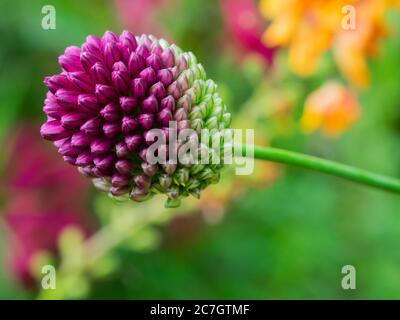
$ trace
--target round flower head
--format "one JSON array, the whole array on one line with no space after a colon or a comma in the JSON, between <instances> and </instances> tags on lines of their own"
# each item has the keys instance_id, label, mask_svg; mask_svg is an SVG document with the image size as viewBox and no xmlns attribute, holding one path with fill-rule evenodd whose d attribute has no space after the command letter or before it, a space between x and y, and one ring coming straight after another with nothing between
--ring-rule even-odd
<instances>
[{"instance_id":1,"label":"round flower head","mask_svg":"<svg viewBox=\"0 0 400 320\"><path fill-rule=\"evenodd\" d=\"M191 52L184 52L175 45L168 44L165 40L145 35L136 37L126 30L119 36L109 30L100 38L89 35L81 48L73 46L67 48L58 60L63 70L60 74L44 78L48 90L43 111L47 114L47 121L41 128L41 137L54 142L65 161L77 167L80 172L93 180L95 187L116 197L126 196L135 201L145 201L158 192L167 195L166 205L171 207L179 205L181 198L191 194L199 197L201 190L218 181L220 170L223 166L222 161L204 162L204 158L215 158L215 150L210 145L211 141L229 126L231 117L217 92L215 83L208 79L202 66ZM193 141L203 141L194 148L186 146ZM203 129L211 130L211 134L203 138ZM223 152L217 153L218 160L222 160ZM172 136L177 136L176 143L171 143ZM201 156L201 163L192 159Z\"/></svg>"}]
</instances>

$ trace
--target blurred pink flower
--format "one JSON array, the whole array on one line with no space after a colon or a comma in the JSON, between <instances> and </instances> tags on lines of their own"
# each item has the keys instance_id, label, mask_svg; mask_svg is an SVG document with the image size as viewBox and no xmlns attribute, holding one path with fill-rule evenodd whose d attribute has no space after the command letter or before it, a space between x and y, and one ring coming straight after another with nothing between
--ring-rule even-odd
<instances>
[{"instance_id":1,"label":"blurred pink flower","mask_svg":"<svg viewBox=\"0 0 400 320\"><path fill-rule=\"evenodd\" d=\"M160 24L157 16L162 12L164 13L166 9L173 7L174 0L115 0L117 11L123 27L136 34L152 34L161 37L165 37L166 33Z\"/></svg>"},{"instance_id":2,"label":"blurred pink flower","mask_svg":"<svg viewBox=\"0 0 400 320\"><path fill-rule=\"evenodd\" d=\"M268 64L272 63L275 50L264 45L261 39L265 26L263 22L263 19L258 11L254 0L221 0L221 10L227 28L236 42L237 42L249 53L256 53L262 56Z\"/></svg>"},{"instance_id":3,"label":"blurred pink flower","mask_svg":"<svg viewBox=\"0 0 400 320\"><path fill-rule=\"evenodd\" d=\"M73 225L79 227L87 236L93 229L93 224L88 214L88 205L89 187L88 182L79 175L74 168L67 167L55 151L42 140L38 133L38 128L31 125L26 125L14 131L8 156L6 177L2 186L4 190L7 201L4 214L5 220L9 230L8 262L12 272L19 281L27 287L32 287L35 281L30 268L31 260L35 253L44 250L56 255L58 237L65 227Z\"/></svg>"}]
</instances>

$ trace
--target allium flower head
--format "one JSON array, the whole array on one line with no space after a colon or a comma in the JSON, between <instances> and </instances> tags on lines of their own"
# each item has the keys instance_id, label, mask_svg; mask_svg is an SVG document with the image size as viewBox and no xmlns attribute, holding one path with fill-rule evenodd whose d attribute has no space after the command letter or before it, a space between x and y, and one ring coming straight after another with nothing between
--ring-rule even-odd
<instances>
[{"instance_id":1,"label":"allium flower head","mask_svg":"<svg viewBox=\"0 0 400 320\"><path fill-rule=\"evenodd\" d=\"M167 139L170 133L170 121L175 121L178 132L190 128L195 130L197 137L203 128L221 130L229 126L231 117L217 92L215 82L207 79L202 65L197 63L195 56L190 52L184 52L175 45L171 45L164 40L145 35L136 37L126 30L119 36L109 30L100 38L89 35L81 48L73 46L66 48L65 53L58 58L63 71L59 74L44 79L49 90L45 102L44 111L48 117L47 122L41 127L41 137L54 142L65 161L78 167L79 171L92 179L97 188L114 196L128 195L132 200L143 201L158 193L167 194L167 206L177 206L181 198L190 194L199 196L201 190L209 184L217 181L222 165L205 165L168 161L163 164L153 164L148 162L147 151L155 141L151 129L161 129Z\"/></svg>"}]
</instances>

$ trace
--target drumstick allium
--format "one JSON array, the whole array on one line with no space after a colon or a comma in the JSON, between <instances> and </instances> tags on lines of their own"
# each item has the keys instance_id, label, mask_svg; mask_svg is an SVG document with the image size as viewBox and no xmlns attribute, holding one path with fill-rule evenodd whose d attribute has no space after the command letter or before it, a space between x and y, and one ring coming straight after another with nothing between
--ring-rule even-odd
<instances>
[{"instance_id":1,"label":"drumstick allium","mask_svg":"<svg viewBox=\"0 0 400 320\"><path fill-rule=\"evenodd\" d=\"M201 190L211 183L218 181L221 166L193 166L170 162L162 164L147 163L146 158L146 150L155 142L150 133L153 128L161 129L168 137L170 121L175 121L178 132L190 128L198 132L204 128L218 130L229 127L231 117L217 92L215 83L211 80L207 80L204 69L191 52L184 52L175 45L171 45L165 40L145 35L137 37L126 30L119 36L108 30L102 38L89 36L81 47L69 46L58 59L63 71L56 75L45 78L45 83L49 90L44 103L44 110L48 118L41 130L42 137L53 142L65 161L78 167L79 171L92 179L96 187L115 196L128 194L133 201L144 201L156 193L164 193L169 197L168 205L173 206L178 204L181 197L190 194L198 196Z\"/></svg>"},{"instance_id":2,"label":"drumstick allium","mask_svg":"<svg viewBox=\"0 0 400 320\"><path fill-rule=\"evenodd\" d=\"M107 31L102 38L90 35L81 47L71 46L58 58L63 72L44 78L48 90L43 109L48 118L41 128L42 138L52 141L66 162L77 167L81 173L92 179L95 187L114 196L126 196L135 201L144 201L159 193L167 195L166 207L178 206L181 198L189 195L200 196L200 192L210 184L218 182L223 162L224 151L233 148L222 138L218 138L222 144L215 161L214 137L229 127L231 119L213 81L207 78L204 69L191 52L183 52L179 47L164 40L145 35L138 37L127 31L120 35ZM400 192L400 181L332 162L275 148L254 147L254 158L301 166L383 189ZM180 152L183 143L197 140L199 146L191 156L203 159L204 154L213 159L211 163L184 161L172 157L172 153ZM188 130L194 132L183 140L177 139L177 144L171 147L171 126L173 122L178 133ZM157 142L159 155L162 149L166 155L163 162L152 163L149 159L149 152ZM203 129L213 130L212 136L203 141ZM239 147L243 156L251 156L248 146ZM159 145L160 136L155 137L153 128L158 130L163 138Z\"/></svg>"}]
</instances>

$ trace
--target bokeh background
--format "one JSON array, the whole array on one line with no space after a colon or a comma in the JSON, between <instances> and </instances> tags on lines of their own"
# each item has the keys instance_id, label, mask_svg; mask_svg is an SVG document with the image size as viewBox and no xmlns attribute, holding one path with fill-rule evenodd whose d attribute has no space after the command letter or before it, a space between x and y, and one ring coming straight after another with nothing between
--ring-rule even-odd
<instances>
[{"instance_id":1,"label":"bokeh background","mask_svg":"<svg viewBox=\"0 0 400 320\"><path fill-rule=\"evenodd\" d=\"M3 0L0 5L0 31L2 43L0 49L0 299L89 299L93 298L138 299L400 299L400 200L398 196L360 186L320 174L268 163L257 163L253 176L238 177L229 169L225 170L221 182L205 191L200 201L187 199L179 209L164 209L162 199L139 204L118 202L98 192L70 166L64 163L51 144L40 139L39 128L45 118L42 110L46 89L43 83L44 76L60 72L57 59L67 45L80 45L88 34L100 36L107 30L119 32L126 28L136 34L150 33L176 43L184 50L193 51L205 68L209 77L214 79L234 118L233 126L237 128L255 128L256 142L324 157L400 178L400 11L398 2L389 0L272 1L234 0L119 0L113 1ZM51 263L57 268L57 290L41 290L41 267ZM357 272L356 290L343 290L341 286L343 265L353 265ZM56 30L42 29L42 6L51 4L56 8ZM351 5L356 11L355 29L346 30L351 25L345 5Z\"/></svg>"}]
</instances>

